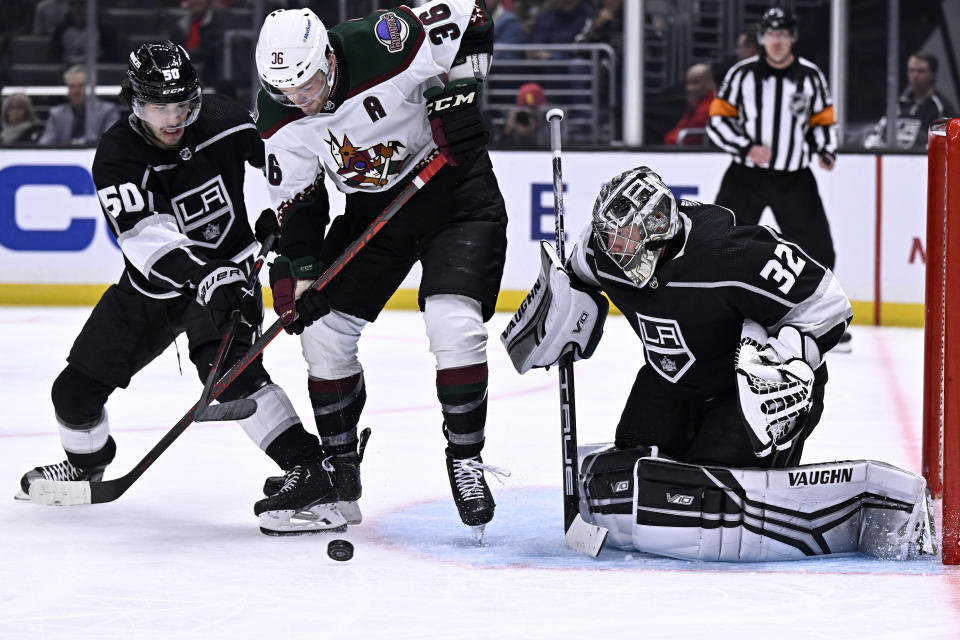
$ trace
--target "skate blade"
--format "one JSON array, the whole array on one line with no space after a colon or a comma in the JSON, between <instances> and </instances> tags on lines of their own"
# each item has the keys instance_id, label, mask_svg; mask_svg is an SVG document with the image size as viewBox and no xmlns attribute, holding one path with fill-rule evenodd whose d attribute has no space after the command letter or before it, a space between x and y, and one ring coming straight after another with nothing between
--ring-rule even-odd
<instances>
[{"instance_id":1,"label":"skate blade","mask_svg":"<svg viewBox=\"0 0 960 640\"><path fill-rule=\"evenodd\" d=\"M38 479L31 483L29 489L29 499L35 503L47 506L71 506L91 504L91 494L90 483L86 481L55 481L43 479Z\"/></svg>"},{"instance_id":2,"label":"skate blade","mask_svg":"<svg viewBox=\"0 0 960 640\"><path fill-rule=\"evenodd\" d=\"M20 488L14 496L14 501L23 501L30 502L30 496L22 491Z\"/></svg>"},{"instance_id":3,"label":"skate blade","mask_svg":"<svg viewBox=\"0 0 960 640\"><path fill-rule=\"evenodd\" d=\"M362 523L362 515L357 501L353 501L347 502L341 501L337 503L337 509L349 525L356 525Z\"/></svg>"},{"instance_id":4,"label":"skate blade","mask_svg":"<svg viewBox=\"0 0 960 640\"><path fill-rule=\"evenodd\" d=\"M277 536L288 535L297 535L330 532L341 532L347 530L347 520L340 514L335 504L320 504L303 511L289 510L266 511L259 516L261 532L267 535Z\"/></svg>"},{"instance_id":5,"label":"skate blade","mask_svg":"<svg viewBox=\"0 0 960 640\"><path fill-rule=\"evenodd\" d=\"M480 525L472 525L471 528L475 541L477 545L482 545L485 529L485 523Z\"/></svg>"}]
</instances>

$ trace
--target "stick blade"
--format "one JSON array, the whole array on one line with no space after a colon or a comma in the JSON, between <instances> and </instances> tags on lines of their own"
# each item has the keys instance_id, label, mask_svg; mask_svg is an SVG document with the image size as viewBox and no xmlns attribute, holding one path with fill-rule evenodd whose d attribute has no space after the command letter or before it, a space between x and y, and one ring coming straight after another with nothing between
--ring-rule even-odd
<instances>
[{"instance_id":1,"label":"stick blade","mask_svg":"<svg viewBox=\"0 0 960 640\"><path fill-rule=\"evenodd\" d=\"M84 481L59 481L41 479L33 481L30 485L29 497L32 502L47 506L74 506L92 504L90 482Z\"/></svg>"},{"instance_id":2,"label":"stick blade","mask_svg":"<svg viewBox=\"0 0 960 640\"><path fill-rule=\"evenodd\" d=\"M596 559L602 549L609 532L606 528L587 523L578 513L565 533L566 543L573 549Z\"/></svg>"},{"instance_id":3,"label":"stick blade","mask_svg":"<svg viewBox=\"0 0 960 640\"><path fill-rule=\"evenodd\" d=\"M198 422L217 421L230 421L244 419L253 415L257 410L257 404L255 400L246 398L213 405L209 405L197 410L194 415L194 421Z\"/></svg>"}]
</instances>

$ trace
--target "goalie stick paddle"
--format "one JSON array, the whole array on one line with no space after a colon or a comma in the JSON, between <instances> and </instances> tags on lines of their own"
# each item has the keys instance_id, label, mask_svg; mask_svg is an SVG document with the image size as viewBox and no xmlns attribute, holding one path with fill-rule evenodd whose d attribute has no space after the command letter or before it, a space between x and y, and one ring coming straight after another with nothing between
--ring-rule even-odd
<instances>
[{"instance_id":1,"label":"goalie stick paddle","mask_svg":"<svg viewBox=\"0 0 960 640\"><path fill-rule=\"evenodd\" d=\"M239 310L234 310L231 316L228 328L221 341L214 362L205 382L198 406L194 416L194 422L219 421L228 421L244 419L253 415L257 409L256 401L249 398L244 398L212 405L211 390L218 376L225 357L231 345L240 320ZM260 271L267 255L271 249L276 239L276 234L269 234L262 244L255 263L247 282L248 289L252 290L258 283Z\"/></svg>"},{"instance_id":2,"label":"goalie stick paddle","mask_svg":"<svg viewBox=\"0 0 960 640\"><path fill-rule=\"evenodd\" d=\"M115 479L94 482L38 480L31 485L30 497L33 502L47 505L70 506L111 502L123 495L127 490L183 432L193 422L199 405L198 401L128 473ZM435 151L425 165L377 218L371 222L361 235L351 243L311 286L318 290L323 289L356 255L403 206L447 163L444 156ZM244 371L283 329L282 323L279 317L255 342L242 357L227 370L213 386L210 392L211 400L216 398Z\"/></svg>"},{"instance_id":3,"label":"goalie stick paddle","mask_svg":"<svg viewBox=\"0 0 960 640\"><path fill-rule=\"evenodd\" d=\"M573 353L568 353L561 358L558 365L559 376L562 458L564 482L564 494L563 509L565 538L569 547L595 558L602 549L608 533L607 529L586 522L579 513L579 466L576 431L575 391L573 369ZM545 114L549 124L552 156L556 251L562 264L565 260L562 184L561 141L560 123L564 116L563 109L553 108Z\"/></svg>"}]
</instances>

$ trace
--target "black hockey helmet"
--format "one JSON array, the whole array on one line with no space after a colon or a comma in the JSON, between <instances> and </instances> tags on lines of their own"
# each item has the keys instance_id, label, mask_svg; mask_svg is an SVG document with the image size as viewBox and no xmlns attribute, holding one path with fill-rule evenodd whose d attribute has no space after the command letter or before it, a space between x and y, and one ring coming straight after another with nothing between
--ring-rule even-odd
<instances>
[{"instance_id":1,"label":"black hockey helmet","mask_svg":"<svg viewBox=\"0 0 960 640\"><path fill-rule=\"evenodd\" d=\"M789 30L793 36L796 37L796 21L793 15L789 13L780 7L772 7L765 12L758 23L757 28L757 32L761 36L766 32L772 30Z\"/></svg>"},{"instance_id":2,"label":"black hockey helmet","mask_svg":"<svg viewBox=\"0 0 960 640\"><path fill-rule=\"evenodd\" d=\"M129 100L136 116L144 120L151 120L145 114L144 105L172 104L187 103L187 117L179 126L185 127L196 120L201 106L201 86L196 72L185 49L180 45L168 41L143 43L129 54L127 75L121 95Z\"/></svg>"},{"instance_id":3,"label":"black hockey helmet","mask_svg":"<svg viewBox=\"0 0 960 640\"><path fill-rule=\"evenodd\" d=\"M200 90L199 79L186 51L182 46L167 41L145 43L130 53L127 75L131 86L133 97L144 102L159 103L183 102L192 99Z\"/></svg>"}]
</instances>

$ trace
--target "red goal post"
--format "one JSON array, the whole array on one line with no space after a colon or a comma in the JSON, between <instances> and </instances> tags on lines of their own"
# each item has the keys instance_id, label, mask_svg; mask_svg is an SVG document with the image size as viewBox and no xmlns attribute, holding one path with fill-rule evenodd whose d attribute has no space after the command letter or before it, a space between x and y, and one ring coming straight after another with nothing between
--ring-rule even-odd
<instances>
[{"instance_id":1,"label":"red goal post","mask_svg":"<svg viewBox=\"0 0 960 640\"><path fill-rule=\"evenodd\" d=\"M927 204L923 409L923 472L934 498L942 498L942 559L944 564L960 564L960 119L942 119L933 123L929 130Z\"/></svg>"}]
</instances>

